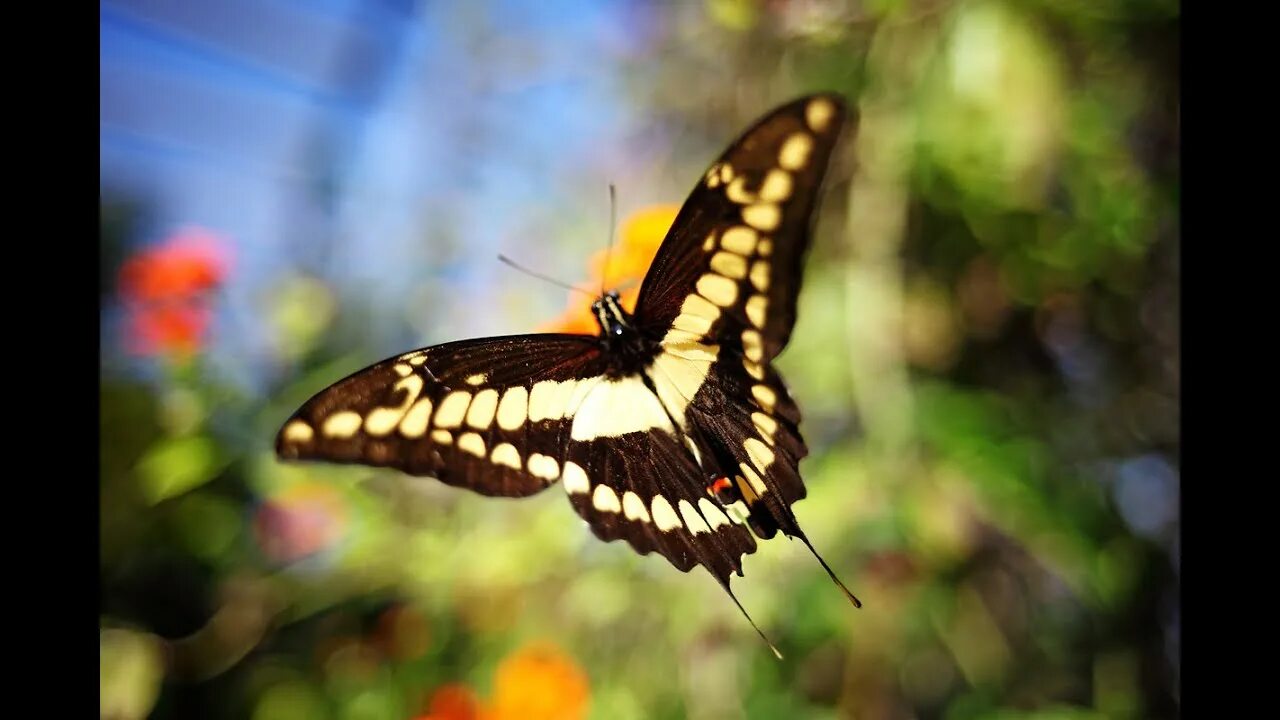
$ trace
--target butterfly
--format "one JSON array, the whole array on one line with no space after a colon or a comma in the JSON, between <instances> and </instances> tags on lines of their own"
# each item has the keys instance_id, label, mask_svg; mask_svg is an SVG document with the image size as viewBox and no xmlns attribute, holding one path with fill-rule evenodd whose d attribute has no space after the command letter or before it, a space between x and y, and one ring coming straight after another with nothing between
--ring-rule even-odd
<instances>
[{"instance_id":1,"label":"butterfly","mask_svg":"<svg viewBox=\"0 0 1280 720\"><path fill-rule=\"evenodd\" d=\"M604 292L591 306L600 334L529 334L453 342L411 351L363 369L317 393L284 423L275 443L279 458L387 467L491 496L527 497L559 483L574 508L601 541L625 540L638 554L658 553L684 573L700 565L711 573L777 655L730 589L730 575L742 576L742 557L779 532L802 541L855 606L861 606L805 537L790 506L807 495L797 467L808 451L799 431L800 412L771 361L785 348L796 320L796 303L818 195L830 158L851 113L838 95L816 94L786 103L752 124L706 171L680 210L642 282L634 313L622 306L617 291Z\"/></svg>"}]
</instances>

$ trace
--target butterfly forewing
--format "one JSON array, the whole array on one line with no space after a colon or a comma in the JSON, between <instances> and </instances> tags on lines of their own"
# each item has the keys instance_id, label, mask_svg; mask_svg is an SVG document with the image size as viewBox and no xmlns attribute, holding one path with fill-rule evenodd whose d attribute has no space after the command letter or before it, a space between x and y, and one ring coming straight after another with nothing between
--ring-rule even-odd
<instances>
[{"instance_id":1,"label":"butterfly forewing","mask_svg":"<svg viewBox=\"0 0 1280 720\"><path fill-rule=\"evenodd\" d=\"M280 457L391 467L413 475L428 476L487 495L523 497L537 492L559 479L575 408L603 370L602 356L595 338L575 335L528 335L450 343L407 353L366 368L320 392L300 408L284 425L276 441Z\"/></svg>"},{"instance_id":2,"label":"butterfly forewing","mask_svg":"<svg viewBox=\"0 0 1280 720\"><path fill-rule=\"evenodd\" d=\"M672 329L710 336L717 343L742 347L748 358L757 363L770 361L786 345L795 321L795 306L817 195L847 114L844 103L835 95L815 95L786 104L754 124L711 165L685 202L645 278L636 308L641 324L655 333Z\"/></svg>"}]
</instances>

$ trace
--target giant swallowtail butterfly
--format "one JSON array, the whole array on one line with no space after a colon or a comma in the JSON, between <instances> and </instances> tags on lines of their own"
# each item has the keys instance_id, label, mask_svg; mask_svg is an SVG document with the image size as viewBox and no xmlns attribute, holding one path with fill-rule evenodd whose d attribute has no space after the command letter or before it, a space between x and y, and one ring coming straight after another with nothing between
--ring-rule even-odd
<instances>
[{"instance_id":1,"label":"giant swallowtail butterfly","mask_svg":"<svg viewBox=\"0 0 1280 720\"><path fill-rule=\"evenodd\" d=\"M853 603L860 605L813 549L790 507L807 494L797 467L808 451L798 429L801 414L771 362L786 346L796 318L796 301L818 192L847 113L839 97L825 94L802 98L778 108L755 123L710 166L681 209L643 281L634 314L621 306L617 292L606 293L591 306L599 325L599 335L535 334L451 342L402 354L355 373L313 396L283 425L276 442L280 458L385 466L493 496L524 497L560 483L575 509L601 540L625 539L639 554L658 552L682 572L703 565L741 608L729 585L730 574L742 575L741 557L778 532L802 540Z\"/></svg>"}]
</instances>

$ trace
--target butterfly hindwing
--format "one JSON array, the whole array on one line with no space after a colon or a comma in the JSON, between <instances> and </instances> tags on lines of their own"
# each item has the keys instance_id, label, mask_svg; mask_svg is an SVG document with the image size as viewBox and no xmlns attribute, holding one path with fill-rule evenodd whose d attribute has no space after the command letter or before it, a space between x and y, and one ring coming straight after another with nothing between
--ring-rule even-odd
<instances>
[{"instance_id":1,"label":"butterfly hindwing","mask_svg":"<svg viewBox=\"0 0 1280 720\"><path fill-rule=\"evenodd\" d=\"M537 493L559 478L572 424L573 411L599 375L603 359L594 337L573 335L527 335L449 343L407 353L366 368L316 394L285 423L276 440L280 457L390 467L413 475L428 476L487 495L519 497Z\"/></svg>"},{"instance_id":2,"label":"butterfly hindwing","mask_svg":"<svg viewBox=\"0 0 1280 720\"><path fill-rule=\"evenodd\" d=\"M602 541L624 539L640 554L656 552L667 558L678 570L687 571L700 564L705 567L724 584L731 573L741 574L741 556L756 551L753 535L739 522L733 521L727 510L704 492L704 470L674 434L656 430L613 438L572 443L568 454L574 471L565 475L564 487L574 507Z\"/></svg>"}]
</instances>

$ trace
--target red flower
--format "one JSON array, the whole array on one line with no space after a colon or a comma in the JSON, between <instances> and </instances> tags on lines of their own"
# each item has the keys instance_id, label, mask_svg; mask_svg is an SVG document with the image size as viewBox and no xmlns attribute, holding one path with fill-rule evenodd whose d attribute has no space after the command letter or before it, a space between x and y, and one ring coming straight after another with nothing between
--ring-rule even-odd
<instances>
[{"instance_id":1,"label":"red flower","mask_svg":"<svg viewBox=\"0 0 1280 720\"><path fill-rule=\"evenodd\" d=\"M229 263L227 243L220 237L198 227L177 232L159 246L139 251L126 261L119 272L120 293L129 310L128 343L131 350L140 354L171 354L183 356L194 353L201 347L212 317L210 295L225 279Z\"/></svg>"},{"instance_id":2,"label":"red flower","mask_svg":"<svg viewBox=\"0 0 1280 720\"><path fill-rule=\"evenodd\" d=\"M345 534L348 522L348 513L342 496L330 486L319 483L306 483L293 486L274 495L257 512L254 524L259 547L268 558L277 563L290 563L327 550L341 541Z\"/></svg>"},{"instance_id":3,"label":"red flower","mask_svg":"<svg viewBox=\"0 0 1280 720\"><path fill-rule=\"evenodd\" d=\"M435 691L430 699L428 712L415 720L478 720L481 712L480 704L474 692L464 685L456 684L446 684Z\"/></svg>"}]
</instances>

